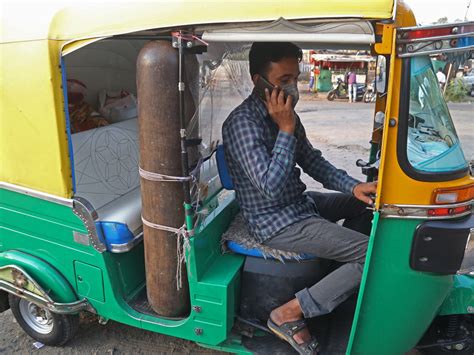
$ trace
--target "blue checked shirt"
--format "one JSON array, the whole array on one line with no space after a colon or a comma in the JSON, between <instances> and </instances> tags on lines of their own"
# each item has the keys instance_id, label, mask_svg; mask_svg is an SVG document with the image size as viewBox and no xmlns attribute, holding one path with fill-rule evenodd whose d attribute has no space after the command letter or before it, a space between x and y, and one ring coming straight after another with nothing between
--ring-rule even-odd
<instances>
[{"instance_id":1,"label":"blue checked shirt","mask_svg":"<svg viewBox=\"0 0 474 355\"><path fill-rule=\"evenodd\" d=\"M285 227L311 216L318 216L317 208L313 200L304 193L306 186L300 179L301 172L296 163L307 173L326 188L352 194L353 187L360 182L351 177L344 171L336 168L322 157L321 151L313 148L298 117L294 135L281 131L270 117L262 100L255 94L251 94L243 103L233 110L223 125L222 132L226 162L236 191L236 195L251 235L260 243L275 235Z\"/></svg>"}]
</instances>

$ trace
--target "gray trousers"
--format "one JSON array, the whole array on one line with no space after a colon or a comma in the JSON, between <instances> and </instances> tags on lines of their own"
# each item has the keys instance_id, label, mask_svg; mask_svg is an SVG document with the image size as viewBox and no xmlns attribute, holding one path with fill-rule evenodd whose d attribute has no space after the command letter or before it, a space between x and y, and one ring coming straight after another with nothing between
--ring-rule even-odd
<instances>
[{"instance_id":1,"label":"gray trousers","mask_svg":"<svg viewBox=\"0 0 474 355\"><path fill-rule=\"evenodd\" d=\"M366 209L366 205L351 195L339 193L328 193L306 192L315 201L320 217L311 217L288 226L275 236L264 242L265 245L281 250L312 254L318 257L345 263L311 287L299 291L296 295L303 312L305 319L329 313L358 289L361 280L371 225L372 212ZM342 219L346 220L342 226L334 223Z\"/></svg>"}]
</instances>

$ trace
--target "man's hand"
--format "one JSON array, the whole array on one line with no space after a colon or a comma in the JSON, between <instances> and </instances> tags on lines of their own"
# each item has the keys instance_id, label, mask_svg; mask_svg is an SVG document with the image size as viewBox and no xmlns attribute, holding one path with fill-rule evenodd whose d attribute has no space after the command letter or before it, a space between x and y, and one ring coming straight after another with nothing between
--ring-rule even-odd
<instances>
[{"instance_id":1,"label":"man's hand","mask_svg":"<svg viewBox=\"0 0 474 355\"><path fill-rule=\"evenodd\" d=\"M270 116L273 120L278 126L280 131L284 131L290 134L294 133L296 122L295 115L292 104L293 99L291 95L288 96L285 103L284 91L278 88L273 88L271 96L267 88L265 91L266 100L265 103Z\"/></svg>"},{"instance_id":2,"label":"man's hand","mask_svg":"<svg viewBox=\"0 0 474 355\"><path fill-rule=\"evenodd\" d=\"M377 188L377 182L372 182L368 183L360 183L353 188L353 195L358 199L369 205L373 205L374 203L373 196L375 196Z\"/></svg>"}]
</instances>

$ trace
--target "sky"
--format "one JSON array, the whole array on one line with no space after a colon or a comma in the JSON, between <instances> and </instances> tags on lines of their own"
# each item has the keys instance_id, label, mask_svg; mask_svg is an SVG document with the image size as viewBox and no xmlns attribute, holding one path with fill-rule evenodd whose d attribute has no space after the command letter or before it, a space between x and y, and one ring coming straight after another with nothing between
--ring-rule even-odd
<instances>
[{"instance_id":1,"label":"sky","mask_svg":"<svg viewBox=\"0 0 474 355\"><path fill-rule=\"evenodd\" d=\"M472 21L474 20L474 1L464 0L404 0L412 9L417 19L418 23L422 24L426 24L434 22L440 18L445 16L448 17L448 22L452 22L457 19L464 19L468 4L472 3L467 14L467 20Z\"/></svg>"}]
</instances>

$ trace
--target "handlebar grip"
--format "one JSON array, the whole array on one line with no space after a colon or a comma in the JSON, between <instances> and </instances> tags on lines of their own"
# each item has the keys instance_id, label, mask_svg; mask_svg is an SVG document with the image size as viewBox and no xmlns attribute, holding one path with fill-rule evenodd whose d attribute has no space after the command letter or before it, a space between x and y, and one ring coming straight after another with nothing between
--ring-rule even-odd
<instances>
[{"instance_id":1,"label":"handlebar grip","mask_svg":"<svg viewBox=\"0 0 474 355\"><path fill-rule=\"evenodd\" d=\"M358 159L356 162L356 166L361 167L365 167L369 165L370 164L361 159Z\"/></svg>"}]
</instances>

